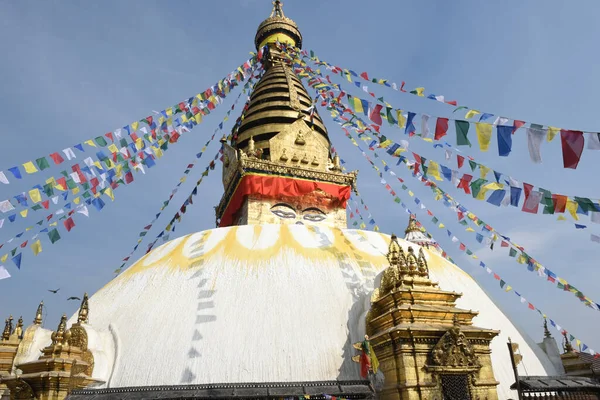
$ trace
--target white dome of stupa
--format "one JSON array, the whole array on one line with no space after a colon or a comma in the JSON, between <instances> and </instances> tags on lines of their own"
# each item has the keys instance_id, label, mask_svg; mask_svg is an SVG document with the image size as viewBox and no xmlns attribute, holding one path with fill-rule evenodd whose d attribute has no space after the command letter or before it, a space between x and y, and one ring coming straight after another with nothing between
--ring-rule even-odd
<instances>
[{"instance_id":1,"label":"white dome of stupa","mask_svg":"<svg viewBox=\"0 0 600 400\"><path fill-rule=\"evenodd\" d=\"M360 379L358 365L350 359L356 352L351 345L363 339L366 318L375 281L388 264L385 256L390 240L388 235L373 232L300 225L246 225L208 230L175 239L150 252L92 296L89 300L90 318L86 329L95 331L97 339L90 349L102 359L102 368L94 369L94 377L105 382L102 387L114 388L137 386L253 382L327 381ZM425 250L431 278L443 289L463 293L456 306L481 312L472 322L478 326L502 331L491 343L493 367L500 400L516 396L508 387L515 381L506 345L508 337L521 344L522 365L530 375L555 374L553 366L536 345L519 331L469 275L434 252ZM400 245L406 248L415 244L399 239ZM77 322L77 314L69 322Z\"/></svg>"}]
</instances>

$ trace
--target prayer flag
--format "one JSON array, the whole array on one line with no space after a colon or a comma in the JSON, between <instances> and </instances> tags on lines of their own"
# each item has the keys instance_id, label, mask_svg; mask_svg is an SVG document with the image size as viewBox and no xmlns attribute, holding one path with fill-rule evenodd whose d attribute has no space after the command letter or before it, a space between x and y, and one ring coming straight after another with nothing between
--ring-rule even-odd
<instances>
[{"instance_id":1,"label":"prayer flag","mask_svg":"<svg viewBox=\"0 0 600 400\"><path fill-rule=\"evenodd\" d=\"M476 123L476 130L478 141L480 148L482 152L488 151L490 143L492 132L492 125L485 123Z\"/></svg>"},{"instance_id":2,"label":"prayer flag","mask_svg":"<svg viewBox=\"0 0 600 400\"><path fill-rule=\"evenodd\" d=\"M55 164L58 165L65 161L64 160L59 153L51 153L50 156Z\"/></svg>"},{"instance_id":3,"label":"prayer flag","mask_svg":"<svg viewBox=\"0 0 600 400\"><path fill-rule=\"evenodd\" d=\"M371 111L370 116L369 114L369 119L378 125L382 125L382 119L381 115L382 105L380 104L376 104L374 108Z\"/></svg>"},{"instance_id":4,"label":"prayer flag","mask_svg":"<svg viewBox=\"0 0 600 400\"><path fill-rule=\"evenodd\" d=\"M448 118L437 118L435 131L434 138L435 140L439 140L444 136L447 134L448 126Z\"/></svg>"},{"instance_id":5,"label":"prayer flag","mask_svg":"<svg viewBox=\"0 0 600 400\"><path fill-rule=\"evenodd\" d=\"M25 170L28 174L32 174L38 171L34 164L30 161L24 164L23 165L23 166Z\"/></svg>"},{"instance_id":6,"label":"prayer flag","mask_svg":"<svg viewBox=\"0 0 600 400\"><path fill-rule=\"evenodd\" d=\"M19 270L21 266L22 253L18 253L16 256L12 257L12 260L15 265L16 265Z\"/></svg>"},{"instance_id":7,"label":"prayer flag","mask_svg":"<svg viewBox=\"0 0 600 400\"><path fill-rule=\"evenodd\" d=\"M413 123L413 120L416 115L415 113L409 112L408 111L408 116L406 124L405 133L411 136L415 133L416 129Z\"/></svg>"},{"instance_id":8,"label":"prayer flag","mask_svg":"<svg viewBox=\"0 0 600 400\"><path fill-rule=\"evenodd\" d=\"M51 242L53 244L61 238L59 233L57 229L55 228L51 230L53 231L48 232L48 235L49 239Z\"/></svg>"},{"instance_id":9,"label":"prayer flag","mask_svg":"<svg viewBox=\"0 0 600 400\"><path fill-rule=\"evenodd\" d=\"M501 125L497 125L497 136L499 156L508 156L512 149L512 128L508 126Z\"/></svg>"},{"instance_id":10,"label":"prayer flag","mask_svg":"<svg viewBox=\"0 0 600 400\"><path fill-rule=\"evenodd\" d=\"M576 169L580 160L581 155L584 147L584 136L581 131L561 130L561 139L563 156L563 160L564 168Z\"/></svg>"},{"instance_id":11,"label":"prayer flag","mask_svg":"<svg viewBox=\"0 0 600 400\"><path fill-rule=\"evenodd\" d=\"M69 218L63 221L63 223L68 232L72 231L71 230L75 225L75 224L72 218L70 216Z\"/></svg>"},{"instance_id":12,"label":"prayer flag","mask_svg":"<svg viewBox=\"0 0 600 400\"><path fill-rule=\"evenodd\" d=\"M522 208L522 211L526 212L531 213L537 214L539 204L542 198L542 193L538 191L532 191L526 198Z\"/></svg>"},{"instance_id":13,"label":"prayer flag","mask_svg":"<svg viewBox=\"0 0 600 400\"><path fill-rule=\"evenodd\" d=\"M8 169L13 175L16 179L22 179L22 177L20 172L17 166Z\"/></svg>"},{"instance_id":14,"label":"prayer flag","mask_svg":"<svg viewBox=\"0 0 600 400\"><path fill-rule=\"evenodd\" d=\"M456 120L455 122L455 126L457 138L457 144L458 146L467 145L471 146L471 144L467 136L469 131L470 123L467 121Z\"/></svg>"},{"instance_id":15,"label":"prayer flag","mask_svg":"<svg viewBox=\"0 0 600 400\"><path fill-rule=\"evenodd\" d=\"M532 127L527 128L528 146L530 157L532 162L537 163L542 163L541 152L541 144L546 136L546 132L539 126L535 127L532 123Z\"/></svg>"},{"instance_id":16,"label":"prayer flag","mask_svg":"<svg viewBox=\"0 0 600 400\"><path fill-rule=\"evenodd\" d=\"M10 278L11 276L8 272L4 266L0 265L0 280Z\"/></svg>"},{"instance_id":17,"label":"prayer flag","mask_svg":"<svg viewBox=\"0 0 600 400\"><path fill-rule=\"evenodd\" d=\"M587 149L592 150L600 150L600 133L593 132L595 133L589 133L588 136L588 144Z\"/></svg>"},{"instance_id":18,"label":"prayer flag","mask_svg":"<svg viewBox=\"0 0 600 400\"><path fill-rule=\"evenodd\" d=\"M32 252L37 256L41 251L42 253L42 248L40 240L38 240L32 244L31 246Z\"/></svg>"}]
</instances>

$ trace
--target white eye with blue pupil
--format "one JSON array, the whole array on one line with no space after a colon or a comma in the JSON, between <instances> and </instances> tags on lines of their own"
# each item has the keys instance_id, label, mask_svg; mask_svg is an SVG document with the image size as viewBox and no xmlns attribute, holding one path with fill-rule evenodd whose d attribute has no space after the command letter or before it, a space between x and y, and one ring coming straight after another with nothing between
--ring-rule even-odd
<instances>
[{"instance_id":1,"label":"white eye with blue pupil","mask_svg":"<svg viewBox=\"0 0 600 400\"><path fill-rule=\"evenodd\" d=\"M326 218L324 215L320 214L306 214L302 217L306 220L313 222L319 222L325 219Z\"/></svg>"},{"instance_id":2,"label":"white eye with blue pupil","mask_svg":"<svg viewBox=\"0 0 600 400\"><path fill-rule=\"evenodd\" d=\"M288 212L281 210L272 210L272 213L281 218L288 219L292 219L296 218L296 214L293 212Z\"/></svg>"}]
</instances>

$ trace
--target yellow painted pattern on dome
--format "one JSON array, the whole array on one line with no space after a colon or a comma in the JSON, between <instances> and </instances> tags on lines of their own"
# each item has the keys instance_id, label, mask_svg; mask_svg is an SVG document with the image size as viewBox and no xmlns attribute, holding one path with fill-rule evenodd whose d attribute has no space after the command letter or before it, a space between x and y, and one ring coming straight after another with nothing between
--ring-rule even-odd
<instances>
[{"instance_id":1,"label":"yellow painted pattern on dome","mask_svg":"<svg viewBox=\"0 0 600 400\"><path fill-rule=\"evenodd\" d=\"M185 270L198 266L200 262L216 258L230 259L233 264L247 267L249 272L259 267L263 261L267 261L284 251L291 251L312 262L335 260L349 256L359 262L360 270L366 263L379 271L387 266L385 252L375 246L371 241L374 235L379 235L385 244L390 240L386 235L379 233L308 226L301 227L286 225L269 226L254 225L250 230L248 226L236 226L206 231L202 232L202 236L199 240L195 239L195 243L191 243L193 234L180 238L179 243L164 254L159 253L168 243L147 254L111 282L127 279L137 273L155 267L168 268L174 271ZM253 235L249 242L256 243L260 238L263 242L271 238L272 244L263 244L262 248L246 248L238 239L238 232L241 228ZM222 229L228 230L218 242L208 250L200 252L198 256L188 257L184 254L194 253L206 243L213 233ZM444 269L449 265L447 260L425 249L430 270ZM364 239L364 250L359 247L357 236ZM145 261L151 254L154 262ZM466 272L460 270L464 275L469 276ZM268 228L273 231L264 233ZM263 233L269 237L260 237ZM294 233L294 228L300 232Z\"/></svg>"}]
</instances>

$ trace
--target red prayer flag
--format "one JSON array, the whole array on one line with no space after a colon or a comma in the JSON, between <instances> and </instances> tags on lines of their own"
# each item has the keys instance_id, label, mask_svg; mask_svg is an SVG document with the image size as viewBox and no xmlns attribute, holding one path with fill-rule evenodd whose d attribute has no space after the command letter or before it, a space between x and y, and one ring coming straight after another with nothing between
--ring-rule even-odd
<instances>
[{"instance_id":1,"label":"red prayer flag","mask_svg":"<svg viewBox=\"0 0 600 400\"><path fill-rule=\"evenodd\" d=\"M68 188L65 177L61 177L56 181L58 185L63 189L61 190L67 190Z\"/></svg>"},{"instance_id":2,"label":"red prayer flag","mask_svg":"<svg viewBox=\"0 0 600 400\"><path fill-rule=\"evenodd\" d=\"M531 303L529 303L528 306L528 308L532 309L530 310L535 310L535 308L533 304Z\"/></svg>"},{"instance_id":3,"label":"red prayer flag","mask_svg":"<svg viewBox=\"0 0 600 400\"><path fill-rule=\"evenodd\" d=\"M439 140L444 136L447 134L448 126L448 118L437 118L435 130L434 140Z\"/></svg>"},{"instance_id":4,"label":"red prayer flag","mask_svg":"<svg viewBox=\"0 0 600 400\"><path fill-rule=\"evenodd\" d=\"M566 209L566 206L568 198L567 196L556 194L552 194L552 200L554 208L554 212L557 213L564 213Z\"/></svg>"},{"instance_id":5,"label":"red prayer flag","mask_svg":"<svg viewBox=\"0 0 600 400\"><path fill-rule=\"evenodd\" d=\"M111 132L109 132L104 135L112 141L110 142L114 142L113 133Z\"/></svg>"},{"instance_id":6,"label":"red prayer flag","mask_svg":"<svg viewBox=\"0 0 600 400\"><path fill-rule=\"evenodd\" d=\"M501 279L500 276L495 273L493 275L496 280L500 280Z\"/></svg>"},{"instance_id":7,"label":"red prayer flag","mask_svg":"<svg viewBox=\"0 0 600 400\"><path fill-rule=\"evenodd\" d=\"M366 80L369 80L368 74L365 72L364 72L360 74L361 77Z\"/></svg>"},{"instance_id":8,"label":"red prayer flag","mask_svg":"<svg viewBox=\"0 0 600 400\"><path fill-rule=\"evenodd\" d=\"M50 156L56 165L58 165L65 161L64 160L59 153L51 153Z\"/></svg>"},{"instance_id":9,"label":"red prayer flag","mask_svg":"<svg viewBox=\"0 0 600 400\"><path fill-rule=\"evenodd\" d=\"M445 103L455 106L457 106L458 105L456 100L452 100L450 101L446 101Z\"/></svg>"},{"instance_id":10,"label":"red prayer flag","mask_svg":"<svg viewBox=\"0 0 600 400\"><path fill-rule=\"evenodd\" d=\"M472 180L473 176L466 174L464 174L462 178L460 180L458 186L457 184L457 188L460 188L464 190L466 194L471 194L471 192L469 184Z\"/></svg>"},{"instance_id":11,"label":"red prayer flag","mask_svg":"<svg viewBox=\"0 0 600 400\"><path fill-rule=\"evenodd\" d=\"M68 232L75 226L74 222L72 218L65 219L63 223Z\"/></svg>"},{"instance_id":12,"label":"red prayer flag","mask_svg":"<svg viewBox=\"0 0 600 400\"><path fill-rule=\"evenodd\" d=\"M501 247L509 247L509 245L506 241L502 241L501 243Z\"/></svg>"},{"instance_id":13,"label":"red prayer flag","mask_svg":"<svg viewBox=\"0 0 600 400\"><path fill-rule=\"evenodd\" d=\"M25 248L27 245L28 241L23 242L20 246L21 248Z\"/></svg>"},{"instance_id":14,"label":"red prayer flag","mask_svg":"<svg viewBox=\"0 0 600 400\"><path fill-rule=\"evenodd\" d=\"M561 130L561 139L563 156L563 160L564 168L576 169L580 160L581 155L584 147L584 137L583 132L579 131L565 130Z\"/></svg>"},{"instance_id":15,"label":"red prayer flag","mask_svg":"<svg viewBox=\"0 0 600 400\"><path fill-rule=\"evenodd\" d=\"M525 121L515 120L514 121L512 133L513 134L521 127L525 124Z\"/></svg>"},{"instance_id":16,"label":"red prayer flag","mask_svg":"<svg viewBox=\"0 0 600 400\"><path fill-rule=\"evenodd\" d=\"M461 251L462 249L462 251L466 250L466 247L462 242L459 247Z\"/></svg>"},{"instance_id":17,"label":"red prayer flag","mask_svg":"<svg viewBox=\"0 0 600 400\"><path fill-rule=\"evenodd\" d=\"M44 201L41 203L44 208L47 209L49 208L49 200L45 200L47 201Z\"/></svg>"},{"instance_id":18,"label":"red prayer flag","mask_svg":"<svg viewBox=\"0 0 600 400\"><path fill-rule=\"evenodd\" d=\"M464 163L464 159L465 159L463 156L457 155L457 161L459 170L461 167L462 169L462 167Z\"/></svg>"}]
</instances>

